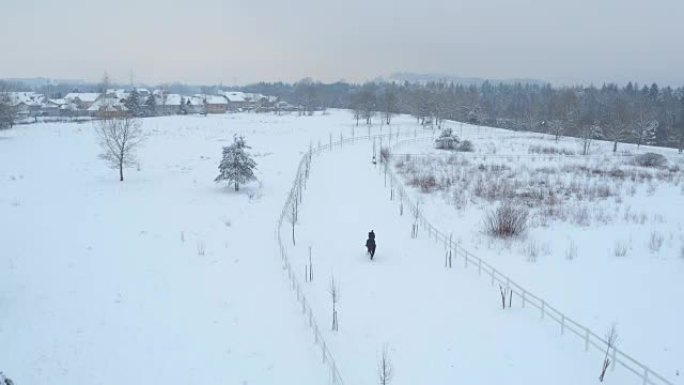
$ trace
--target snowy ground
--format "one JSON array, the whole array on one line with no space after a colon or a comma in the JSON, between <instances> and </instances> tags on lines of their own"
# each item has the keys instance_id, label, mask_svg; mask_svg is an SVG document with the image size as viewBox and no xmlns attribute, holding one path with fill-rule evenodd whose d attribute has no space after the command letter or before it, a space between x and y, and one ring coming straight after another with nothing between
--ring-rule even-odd
<instances>
[{"instance_id":1,"label":"snowy ground","mask_svg":"<svg viewBox=\"0 0 684 385\"><path fill-rule=\"evenodd\" d=\"M140 170L128 169L125 182L118 182L116 171L110 170L96 157L99 151L90 124L37 124L0 132L0 272L0 369L18 384L219 383L251 384L282 383L320 384L328 378L305 323L294 304L280 265L273 229L300 158L311 140L329 141L329 132L337 136L351 132L351 114L332 111L330 115L307 117L242 114L202 117L168 117L143 120L143 130L150 135L140 153ZM222 146L231 142L233 133L243 133L256 156L261 184L248 185L238 193L214 182Z\"/></svg>"},{"instance_id":2,"label":"snowy ground","mask_svg":"<svg viewBox=\"0 0 684 385\"><path fill-rule=\"evenodd\" d=\"M533 134L483 128L454 124L454 132L474 142L476 153L458 154L450 165L443 151L433 150L430 141L406 143L395 147L396 153L429 154L434 156L396 157L393 163L405 163L398 171L406 170L409 163L419 170L417 174L436 174L439 183L440 175L462 175L466 181L453 179L451 189L434 189L430 194L412 187L412 198L422 201L425 215L431 222L466 248L572 317L600 333L616 322L620 334L619 347L676 383L684 372L684 334L681 330L682 309L674 305L684 289L684 210L684 187L681 156L670 150L620 145L618 150L630 153L657 152L667 154L671 170L657 171L629 165L631 157L612 157L612 143L593 142L591 158L530 154L528 150L531 146L558 148L570 153L579 153L580 145L576 139L565 138L557 145L551 138ZM532 227L524 237L508 242L494 241L483 232L483 217L501 202L498 198L487 199L487 188L506 179L509 173L525 187L564 184L580 192L580 196L561 197L556 209L563 215L544 215L548 208L545 204L531 208ZM628 173L636 170L636 181L575 172L579 166L591 170L623 170ZM479 168L492 177L485 177L484 193L477 195Z\"/></svg>"},{"instance_id":3,"label":"snowy ground","mask_svg":"<svg viewBox=\"0 0 684 385\"><path fill-rule=\"evenodd\" d=\"M273 230L303 152L310 146L349 136L381 133L379 128L353 127L350 112L332 111L326 115L307 117L242 114L144 119L143 130L150 134L140 152L140 169L129 169L124 183L96 157L99 151L90 124L37 124L0 132L0 335L0 369L18 384L48 383L93 384L145 383L322 384L329 376L283 273ZM302 276L311 245L316 279L303 287L322 328L330 322L329 280L333 274L340 287L339 333L323 330L346 384L376 383L377 357L386 343L396 371L393 384L446 383L578 384L596 382L602 358L596 352L585 353L577 340L559 337L557 327L520 308L501 311L496 288L469 272L443 269L443 250L422 237L411 240L409 215L399 216L398 202L390 200L378 170L370 166L372 143L362 142L315 156L296 231L298 246L287 246L294 267ZM681 333L672 326L682 317L674 306L667 306L682 288L672 280L683 272L675 257L605 258L600 264L588 257L579 234L577 259L541 257L531 265L516 248L486 244L475 226L436 195L424 206L431 220L446 231L460 229L464 246L471 247L560 308L599 330L618 320L624 349L676 381L672 371L681 367ZM234 133L244 134L257 160L259 180L236 193L214 182L222 146L231 142ZM393 128L395 133L424 135L411 118L400 117ZM378 234L378 253L371 263L362 245L370 228ZM637 378L618 369L608 374L608 383L640 384ZM641 283L621 298L627 279ZM672 346L663 347L658 338L669 333ZM628 324L633 313L639 324ZM641 335L629 328L641 326Z\"/></svg>"}]
</instances>

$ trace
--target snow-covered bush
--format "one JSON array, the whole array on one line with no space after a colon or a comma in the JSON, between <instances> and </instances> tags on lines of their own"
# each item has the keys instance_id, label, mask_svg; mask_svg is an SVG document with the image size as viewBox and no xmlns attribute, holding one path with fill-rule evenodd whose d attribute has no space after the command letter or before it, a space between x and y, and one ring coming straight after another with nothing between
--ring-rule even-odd
<instances>
[{"instance_id":1,"label":"snow-covered bush","mask_svg":"<svg viewBox=\"0 0 684 385\"><path fill-rule=\"evenodd\" d=\"M511 202L506 202L494 211L487 214L484 220L484 225L486 232L492 236L499 238L509 238L522 235L527 230L529 212L525 207L515 206Z\"/></svg>"},{"instance_id":2,"label":"snow-covered bush","mask_svg":"<svg viewBox=\"0 0 684 385\"><path fill-rule=\"evenodd\" d=\"M474 151L474 147L471 141L465 140L459 144L456 149L459 151L464 152L470 152Z\"/></svg>"},{"instance_id":3,"label":"snow-covered bush","mask_svg":"<svg viewBox=\"0 0 684 385\"><path fill-rule=\"evenodd\" d=\"M655 153L644 153L646 154L641 154L634 157L633 162L636 166L657 168L663 167L667 164L667 160L665 156Z\"/></svg>"},{"instance_id":4,"label":"snow-covered bush","mask_svg":"<svg viewBox=\"0 0 684 385\"><path fill-rule=\"evenodd\" d=\"M435 148L439 149L448 150L454 150L459 143L459 140L457 136L453 134L451 128L445 128L440 134L440 135L434 142Z\"/></svg>"}]
</instances>

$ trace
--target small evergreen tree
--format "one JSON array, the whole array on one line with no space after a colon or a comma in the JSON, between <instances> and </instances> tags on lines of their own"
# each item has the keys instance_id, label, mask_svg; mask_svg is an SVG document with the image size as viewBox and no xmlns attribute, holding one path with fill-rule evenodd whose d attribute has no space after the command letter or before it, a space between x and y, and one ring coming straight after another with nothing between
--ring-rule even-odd
<instances>
[{"instance_id":1,"label":"small evergreen tree","mask_svg":"<svg viewBox=\"0 0 684 385\"><path fill-rule=\"evenodd\" d=\"M244 137L235 135L233 144L223 148L223 157L219 167L220 173L215 179L216 182L226 180L234 184L235 191L239 191L239 185L256 179L254 172L256 168L256 163L252 158L245 150L252 147L247 146Z\"/></svg>"}]
</instances>

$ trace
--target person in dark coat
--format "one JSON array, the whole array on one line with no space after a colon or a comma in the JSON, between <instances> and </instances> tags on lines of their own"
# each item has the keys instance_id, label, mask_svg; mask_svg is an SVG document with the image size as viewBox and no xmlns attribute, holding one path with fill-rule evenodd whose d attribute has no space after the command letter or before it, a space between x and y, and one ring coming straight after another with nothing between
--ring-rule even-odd
<instances>
[{"instance_id":1,"label":"person in dark coat","mask_svg":"<svg viewBox=\"0 0 684 385\"><path fill-rule=\"evenodd\" d=\"M368 235L368 240L366 241L366 245L368 252L370 255L370 259L372 260L374 256L376 249L375 237L375 233L371 230Z\"/></svg>"}]
</instances>

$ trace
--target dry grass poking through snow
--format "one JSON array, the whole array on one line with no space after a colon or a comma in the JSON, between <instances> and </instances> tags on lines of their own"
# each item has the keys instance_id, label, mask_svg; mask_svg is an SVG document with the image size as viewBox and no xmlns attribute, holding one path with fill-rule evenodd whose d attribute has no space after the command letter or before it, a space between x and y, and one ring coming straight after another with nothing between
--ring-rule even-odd
<instances>
[{"instance_id":1,"label":"dry grass poking through snow","mask_svg":"<svg viewBox=\"0 0 684 385\"><path fill-rule=\"evenodd\" d=\"M394 165L407 184L419 188L422 193L440 193L458 210L463 210L470 205L482 206L496 203L509 202L517 206L528 207L530 211L530 227L547 226L553 221L567 222L580 226L590 226L594 224L610 224L622 219L628 222L644 224L646 213L634 213L629 205L622 204L625 198L634 196L641 191L652 197L662 185L680 186L684 195L683 172L678 164L667 165L661 158L649 156L645 159L630 157L618 157L610 155L585 157L563 157L556 154L570 154L568 150L533 145L528 148L530 153L542 155L520 155L502 156L463 154L429 157L405 155L395 159ZM613 200L616 206L616 210L596 209L594 202Z\"/></svg>"}]
</instances>

